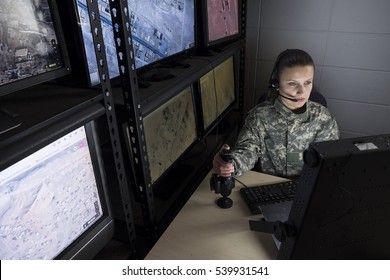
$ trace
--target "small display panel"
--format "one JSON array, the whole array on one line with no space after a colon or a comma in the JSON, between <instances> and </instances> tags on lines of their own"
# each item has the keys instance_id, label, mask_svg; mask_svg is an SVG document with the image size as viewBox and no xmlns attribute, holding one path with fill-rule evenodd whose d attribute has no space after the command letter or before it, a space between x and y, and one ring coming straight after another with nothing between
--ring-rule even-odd
<instances>
[{"instance_id":1,"label":"small display panel","mask_svg":"<svg viewBox=\"0 0 390 280\"><path fill-rule=\"evenodd\" d=\"M211 124L215 122L222 113L235 101L234 58L231 56L212 70L200 78L200 87L202 106L204 129L207 129Z\"/></svg>"},{"instance_id":2,"label":"small display panel","mask_svg":"<svg viewBox=\"0 0 390 280\"><path fill-rule=\"evenodd\" d=\"M128 0L129 12L133 44L135 63L137 69L166 58L193 48L195 45L195 15L194 0L167 0L163 1L145 0ZM103 36L105 44L110 74L110 79L119 75L118 64L115 44L109 5L109 0L98 0L99 10L102 21ZM77 0L77 4L87 60L90 74L91 84L93 85L99 83L98 73L91 31L87 9L86 0Z\"/></svg>"},{"instance_id":3,"label":"small display panel","mask_svg":"<svg viewBox=\"0 0 390 280\"><path fill-rule=\"evenodd\" d=\"M194 105L192 91L192 87L188 87L167 102L162 105L144 118L145 138L150 167L151 177L153 183L169 168L196 139L197 135Z\"/></svg>"},{"instance_id":4,"label":"small display panel","mask_svg":"<svg viewBox=\"0 0 390 280\"><path fill-rule=\"evenodd\" d=\"M103 215L102 206L100 200L88 142L84 125L82 126L0 172L0 259L53 259L85 232Z\"/></svg>"},{"instance_id":5,"label":"small display panel","mask_svg":"<svg viewBox=\"0 0 390 280\"><path fill-rule=\"evenodd\" d=\"M53 2L48 0L2 0L0 3L0 95L12 92L29 86L61 76L69 71L65 62L63 53L64 49L61 49L59 33L58 19L54 15Z\"/></svg>"},{"instance_id":6,"label":"small display panel","mask_svg":"<svg viewBox=\"0 0 390 280\"><path fill-rule=\"evenodd\" d=\"M208 42L209 44L227 38L238 35L240 31L239 26L239 0L206 0L207 6L207 16Z\"/></svg>"},{"instance_id":7,"label":"small display panel","mask_svg":"<svg viewBox=\"0 0 390 280\"><path fill-rule=\"evenodd\" d=\"M378 149L378 148L374 143L368 142L369 143L362 142L358 142L353 144L361 151L367 150L371 150Z\"/></svg>"}]
</instances>

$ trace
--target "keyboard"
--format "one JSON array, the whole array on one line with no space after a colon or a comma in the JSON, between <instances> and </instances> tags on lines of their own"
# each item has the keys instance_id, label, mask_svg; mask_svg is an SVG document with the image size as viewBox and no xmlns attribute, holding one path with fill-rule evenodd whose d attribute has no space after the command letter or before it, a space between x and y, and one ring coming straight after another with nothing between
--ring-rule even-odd
<instances>
[{"instance_id":1,"label":"keyboard","mask_svg":"<svg viewBox=\"0 0 390 280\"><path fill-rule=\"evenodd\" d=\"M296 181L287 181L273 184L256 186L246 187L241 188L240 192L243 198L252 214L261 214L261 206L267 204L276 203L284 201L293 200L295 195L298 182Z\"/></svg>"}]
</instances>

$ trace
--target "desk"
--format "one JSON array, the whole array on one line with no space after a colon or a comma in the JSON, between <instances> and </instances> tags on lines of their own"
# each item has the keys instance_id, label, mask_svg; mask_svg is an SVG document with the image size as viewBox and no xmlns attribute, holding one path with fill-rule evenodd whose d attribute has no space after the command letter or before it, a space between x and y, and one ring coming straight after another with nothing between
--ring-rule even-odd
<instances>
[{"instance_id":1,"label":"desk","mask_svg":"<svg viewBox=\"0 0 390 280\"><path fill-rule=\"evenodd\" d=\"M239 191L242 186L237 180L232 193L229 197L233 199L233 206L228 209L221 209L215 204L215 200L221 197L210 190L210 173L203 181L148 254L145 259L148 260L186 260L193 259L197 260L210 259L276 259L277 254L277 250L271 235L266 233L256 232L249 229L248 219L258 219L262 217L261 215L251 215L250 211L241 197ZM242 182L247 186L272 183L284 181L285 179L256 172L250 171L237 179Z\"/></svg>"}]
</instances>

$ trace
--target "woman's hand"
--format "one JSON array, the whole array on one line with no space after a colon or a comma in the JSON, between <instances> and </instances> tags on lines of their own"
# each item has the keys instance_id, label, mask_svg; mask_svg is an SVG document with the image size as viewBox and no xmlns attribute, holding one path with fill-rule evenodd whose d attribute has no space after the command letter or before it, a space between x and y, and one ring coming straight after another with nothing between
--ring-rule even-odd
<instances>
[{"instance_id":1,"label":"woman's hand","mask_svg":"<svg viewBox=\"0 0 390 280\"><path fill-rule=\"evenodd\" d=\"M213 163L213 169L219 176L226 177L231 176L234 172L234 167L233 163L227 162L224 161L221 157L221 152L219 152L214 156ZM229 150L230 148L227 144L223 144L223 149L225 149Z\"/></svg>"}]
</instances>

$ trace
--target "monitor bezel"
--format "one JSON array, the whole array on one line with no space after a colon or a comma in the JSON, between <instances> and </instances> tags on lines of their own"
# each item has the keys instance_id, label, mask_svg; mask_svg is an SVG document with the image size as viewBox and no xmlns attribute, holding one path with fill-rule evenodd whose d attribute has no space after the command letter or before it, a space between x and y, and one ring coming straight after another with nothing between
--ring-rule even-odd
<instances>
[{"instance_id":1,"label":"monitor bezel","mask_svg":"<svg viewBox=\"0 0 390 280\"><path fill-rule=\"evenodd\" d=\"M32 76L11 82L7 84L0 85L0 96L3 96L39 84L53 80L57 79L70 74L72 70L68 53L64 34L63 29L60 18L59 11L56 0L47 0L48 5L49 5L54 28L57 37L58 43L59 51L62 57L63 66L60 68L52 70Z\"/></svg>"}]
</instances>

